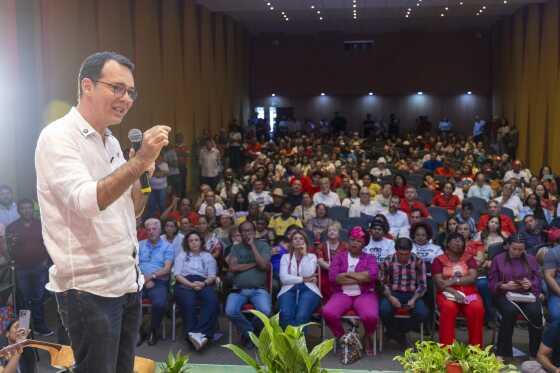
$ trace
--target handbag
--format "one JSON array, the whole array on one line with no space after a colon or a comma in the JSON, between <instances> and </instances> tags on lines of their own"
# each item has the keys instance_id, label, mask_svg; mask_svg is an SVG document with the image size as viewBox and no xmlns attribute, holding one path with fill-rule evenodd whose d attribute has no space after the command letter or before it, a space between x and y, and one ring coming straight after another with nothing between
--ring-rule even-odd
<instances>
[{"instance_id":1,"label":"handbag","mask_svg":"<svg viewBox=\"0 0 560 373\"><path fill-rule=\"evenodd\" d=\"M359 338L356 326L353 326L351 330L343 335L340 339L340 362L344 365L352 364L356 361L360 360L362 356L362 345Z\"/></svg>"},{"instance_id":2,"label":"handbag","mask_svg":"<svg viewBox=\"0 0 560 373\"><path fill-rule=\"evenodd\" d=\"M536 298L534 294L532 293L521 293L509 291L507 292L506 293L506 299L510 301L510 302L523 303L532 303L536 302Z\"/></svg>"}]
</instances>

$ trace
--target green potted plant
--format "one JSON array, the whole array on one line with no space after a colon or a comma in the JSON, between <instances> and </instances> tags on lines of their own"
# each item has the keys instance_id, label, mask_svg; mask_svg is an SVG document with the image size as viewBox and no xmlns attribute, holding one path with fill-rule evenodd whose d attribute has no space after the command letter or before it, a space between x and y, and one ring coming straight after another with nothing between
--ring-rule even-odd
<instances>
[{"instance_id":1,"label":"green potted plant","mask_svg":"<svg viewBox=\"0 0 560 373\"><path fill-rule=\"evenodd\" d=\"M405 372L422 373L439 373L443 372L452 373L494 373L498 372L505 373L518 372L517 368L511 365L505 366L492 352L492 345L483 349L477 346L467 345L457 342L446 348L444 345L431 341L416 342L415 347L407 349L403 355L395 357L394 360L398 361L402 366Z\"/></svg>"},{"instance_id":2,"label":"green potted plant","mask_svg":"<svg viewBox=\"0 0 560 373\"><path fill-rule=\"evenodd\" d=\"M174 355L173 352L169 352L167 360L164 362L157 363L156 368L156 373L187 373L189 370L188 364L189 358L187 355L182 355L181 351L177 351Z\"/></svg>"},{"instance_id":3,"label":"green potted plant","mask_svg":"<svg viewBox=\"0 0 560 373\"><path fill-rule=\"evenodd\" d=\"M325 373L328 371L320 366L321 360L334 348L334 339L329 339L314 347L310 353L308 350L303 328L314 323L305 324L297 327L289 326L284 330L280 327L278 314L270 318L259 311L250 311L263 322L264 327L258 338L254 333L250 333L251 340L257 349L257 360L254 359L242 349L235 345L231 344L222 346L230 350L248 365L255 369L259 373Z\"/></svg>"}]
</instances>

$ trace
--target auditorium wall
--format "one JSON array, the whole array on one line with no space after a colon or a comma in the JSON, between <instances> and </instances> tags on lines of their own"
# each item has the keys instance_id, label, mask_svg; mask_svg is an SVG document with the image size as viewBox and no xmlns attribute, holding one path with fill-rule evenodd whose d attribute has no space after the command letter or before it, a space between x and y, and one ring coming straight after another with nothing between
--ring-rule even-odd
<instances>
[{"instance_id":1,"label":"auditorium wall","mask_svg":"<svg viewBox=\"0 0 560 373\"><path fill-rule=\"evenodd\" d=\"M208 131L216 131L234 118L245 121L249 113L249 56L250 40L247 31L230 17L214 13L190 0L2 0L0 5L0 94L5 99L0 102L0 115L3 134L0 138L2 153L0 182L15 186L19 196L33 196L35 181L33 155L37 136L44 125L61 116L76 102L77 78L80 62L91 53L101 50L113 50L128 56L136 64L135 83L141 95L121 125L112 127L113 133L127 146L126 134L130 128L146 129L155 124L169 124L177 131L183 132L189 142Z\"/></svg>"},{"instance_id":2,"label":"auditorium wall","mask_svg":"<svg viewBox=\"0 0 560 373\"><path fill-rule=\"evenodd\" d=\"M452 32L406 32L375 35L347 35L339 33L322 33L307 35L268 34L260 36L253 40L252 57L252 92L255 104L265 103L273 92L283 100L278 103L294 106L296 115L317 118L324 116L330 117L333 111L342 111L355 122L361 121L366 112L379 116L397 112L406 124L411 126L418 115L427 115L435 121L448 114L463 131L471 127L473 115L490 116L491 75L491 39L488 33L476 31L456 31ZM363 50L345 50L344 41L370 40L374 43L371 48ZM425 94L420 98L414 94L422 90ZM371 90L375 93L374 97L366 96ZM324 91L328 96L318 96ZM473 96L466 97L469 90Z\"/></svg>"}]
</instances>

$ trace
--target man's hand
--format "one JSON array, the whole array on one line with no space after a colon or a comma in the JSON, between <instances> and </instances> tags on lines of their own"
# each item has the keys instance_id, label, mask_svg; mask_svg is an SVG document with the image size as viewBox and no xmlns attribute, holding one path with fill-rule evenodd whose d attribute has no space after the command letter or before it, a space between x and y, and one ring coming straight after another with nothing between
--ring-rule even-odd
<instances>
[{"instance_id":1,"label":"man's hand","mask_svg":"<svg viewBox=\"0 0 560 373\"><path fill-rule=\"evenodd\" d=\"M157 125L144 132L143 137L142 145L136 154L136 157L145 165L147 170L152 164L154 164L160 153L161 149L169 144L169 140L168 137L172 127L161 125Z\"/></svg>"},{"instance_id":2,"label":"man's hand","mask_svg":"<svg viewBox=\"0 0 560 373\"><path fill-rule=\"evenodd\" d=\"M415 305L415 301L414 299L410 299L407 303L408 308L413 309L414 309Z\"/></svg>"},{"instance_id":3,"label":"man's hand","mask_svg":"<svg viewBox=\"0 0 560 373\"><path fill-rule=\"evenodd\" d=\"M303 278L303 282L306 283L317 283L317 275L315 274L310 276L304 277Z\"/></svg>"},{"instance_id":4,"label":"man's hand","mask_svg":"<svg viewBox=\"0 0 560 373\"><path fill-rule=\"evenodd\" d=\"M503 283L500 287L504 290L508 291L512 291L519 290L520 287L518 283L514 281L510 281L506 283Z\"/></svg>"},{"instance_id":5,"label":"man's hand","mask_svg":"<svg viewBox=\"0 0 560 373\"><path fill-rule=\"evenodd\" d=\"M388 297L388 299L392 306L396 308L401 308L402 306L400 302L397 298L392 295Z\"/></svg>"},{"instance_id":6,"label":"man's hand","mask_svg":"<svg viewBox=\"0 0 560 373\"><path fill-rule=\"evenodd\" d=\"M152 280L148 280L144 285L147 289L150 289L154 287L155 285L155 284Z\"/></svg>"},{"instance_id":7,"label":"man's hand","mask_svg":"<svg viewBox=\"0 0 560 373\"><path fill-rule=\"evenodd\" d=\"M148 172L150 178L152 177L156 169L155 162L153 162L148 168L146 171ZM132 147L129 152L129 159L131 159L135 157L136 153L134 149Z\"/></svg>"}]
</instances>

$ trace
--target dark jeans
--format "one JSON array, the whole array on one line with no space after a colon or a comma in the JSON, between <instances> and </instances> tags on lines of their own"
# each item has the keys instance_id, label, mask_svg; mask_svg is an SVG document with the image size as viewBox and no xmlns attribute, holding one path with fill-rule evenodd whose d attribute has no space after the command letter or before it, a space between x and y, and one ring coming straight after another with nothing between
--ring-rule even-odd
<instances>
[{"instance_id":1,"label":"dark jeans","mask_svg":"<svg viewBox=\"0 0 560 373\"><path fill-rule=\"evenodd\" d=\"M152 189L149 195L146 216L148 218L154 217L157 211L161 214L167 208L166 203L166 188L162 189Z\"/></svg>"},{"instance_id":2,"label":"dark jeans","mask_svg":"<svg viewBox=\"0 0 560 373\"><path fill-rule=\"evenodd\" d=\"M490 292L488 282L488 278L485 276L477 279L476 284L477 289L482 299L484 304L485 314L485 321L487 322L495 320L495 308L492 301L492 295Z\"/></svg>"},{"instance_id":3,"label":"dark jeans","mask_svg":"<svg viewBox=\"0 0 560 373\"><path fill-rule=\"evenodd\" d=\"M381 301L380 306L380 316L389 333L392 334L396 334L405 333L419 326L421 322L426 324L430 317L430 311L422 299L416 299L415 306L411 311L411 318L407 319L398 319L394 317L395 308L385 296ZM414 293L402 292L393 292L392 295L398 299L401 305L405 305L414 295Z\"/></svg>"},{"instance_id":4,"label":"dark jeans","mask_svg":"<svg viewBox=\"0 0 560 373\"><path fill-rule=\"evenodd\" d=\"M44 265L41 264L31 268L22 269L18 268L15 272L17 281L17 285L22 297L23 308L30 309L33 322L33 329L40 332L44 332L47 328L44 317L44 303L46 290L45 286L48 280L48 268Z\"/></svg>"},{"instance_id":5,"label":"dark jeans","mask_svg":"<svg viewBox=\"0 0 560 373\"><path fill-rule=\"evenodd\" d=\"M498 335L498 339L496 352L497 356L512 357L512 343L513 331L519 311L513 304L506 299L505 295L494 296L494 303L497 309L500 313L502 317L499 328ZM536 328L531 325L542 327L542 312L541 303L538 301L531 303L517 303L530 320L529 329L529 348L530 356L535 357L541 341L542 329Z\"/></svg>"},{"instance_id":6,"label":"dark jeans","mask_svg":"<svg viewBox=\"0 0 560 373\"><path fill-rule=\"evenodd\" d=\"M142 293L142 298L148 298L151 302L151 317L150 330L159 330L161 323L166 311L168 300L168 290L169 280L164 280L157 279L153 281L155 286L149 289L144 285Z\"/></svg>"},{"instance_id":7,"label":"dark jeans","mask_svg":"<svg viewBox=\"0 0 560 373\"><path fill-rule=\"evenodd\" d=\"M279 314L281 327L285 329L288 325L297 326L307 323L310 321L312 313L317 309L321 302L321 298L303 283L295 285L289 290L281 295L278 299L279 303L280 315Z\"/></svg>"},{"instance_id":8,"label":"dark jeans","mask_svg":"<svg viewBox=\"0 0 560 373\"><path fill-rule=\"evenodd\" d=\"M140 293L131 293L115 298L103 297L77 290L70 290L55 294L58 305L58 310L63 323L69 334L76 364L75 373L132 373L133 369L136 343L141 320Z\"/></svg>"},{"instance_id":9,"label":"dark jeans","mask_svg":"<svg viewBox=\"0 0 560 373\"><path fill-rule=\"evenodd\" d=\"M204 335L211 341L216 330L219 311L219 301L216 293L213 287L205 287L199 291L185 287L178 284L175 287L175 299L182 315L185 331L185 337L189 332L200 333Z\"/></svg>"}]
</instances>

